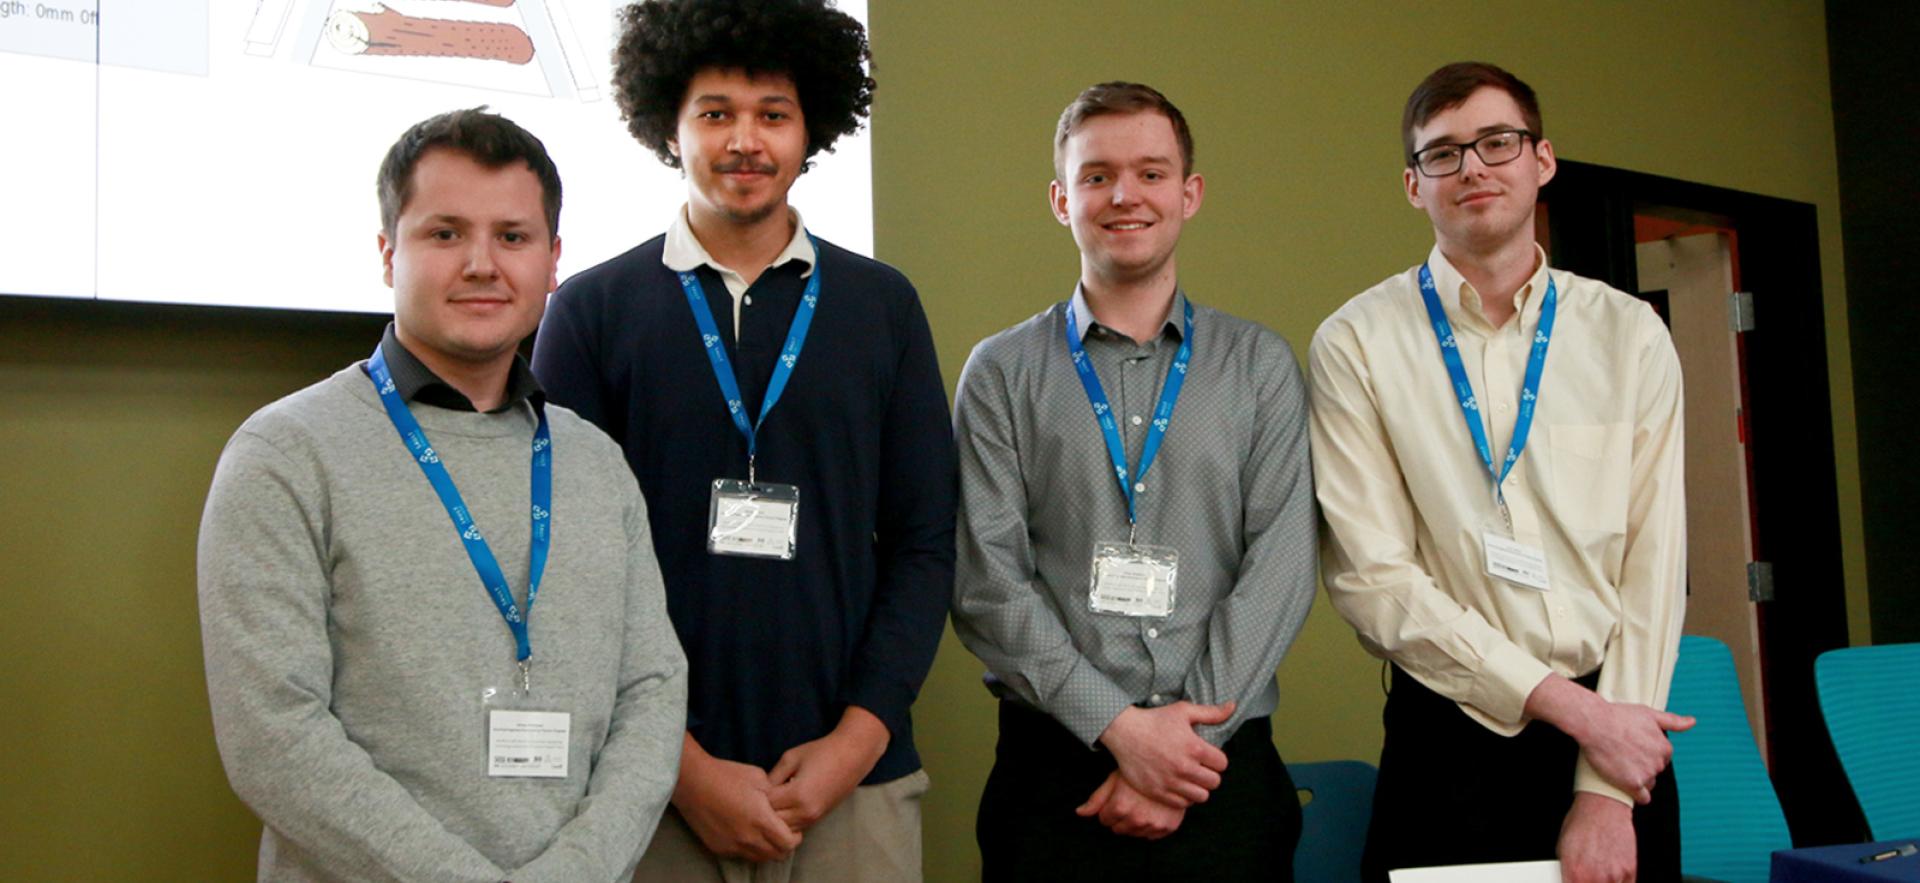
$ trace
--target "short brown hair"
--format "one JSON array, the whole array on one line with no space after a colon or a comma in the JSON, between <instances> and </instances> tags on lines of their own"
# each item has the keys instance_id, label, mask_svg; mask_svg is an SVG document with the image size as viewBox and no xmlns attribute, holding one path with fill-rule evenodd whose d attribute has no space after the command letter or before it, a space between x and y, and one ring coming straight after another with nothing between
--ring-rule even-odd
<instances>
[{"instance_id":1,"label":"short brown hair","mask_svg":"<svg viewBox=\"0 0 1920 883\"><path fill-rule=\"evenodd\" d=\"M466 155L484 167L495 170L522 161L541 183L544 213L550 238L557 237L562 197L561 179L541 140L505 117L489 112L485 106L438 114L409 128L391 147L380 165L377 181L382 230L391 240L395 235L398 218L412 195L412 175L421 158L433 149L447 149Z\"/></svg>"},{"instance_id":2,"label":"short brown hair","mask_svg":"<svg viewBox=\"0 0 1920 883\"><path fill-rule=\"evenodd\" d=\"M1088 119L1102 115L1158 112L1171 122L1182 155L1183 176L1191 175L1194 167L1194 147L1192 137L1184 115L1164 94L1144 84L1116 81L1103 83L1087 88L1063 111L1058 123L1054 139L1053 159L1057 180L1066 178L1063 165L1065 145L1069 137Z\"/></svg>"},{"instance_id":3,"label":"short brown hair","mask_svg":"<svg viewBox=\"0 0 1920 883\"><path fill-rule=\"evenodd\" d=\"M1481 88L1490 87L1506 92L1520 108L1523 124L1536 140L1544 136L1539 104L1533 89L1511 73L1493 64L1482 62L1456 62L1442 67L1429 74L1410 95L1404 110L1401 127L1405 159L1410 167L1414 162L1414 129L1424 125L1441 112L1460 106Z\"/></svg>"}]
</instances>

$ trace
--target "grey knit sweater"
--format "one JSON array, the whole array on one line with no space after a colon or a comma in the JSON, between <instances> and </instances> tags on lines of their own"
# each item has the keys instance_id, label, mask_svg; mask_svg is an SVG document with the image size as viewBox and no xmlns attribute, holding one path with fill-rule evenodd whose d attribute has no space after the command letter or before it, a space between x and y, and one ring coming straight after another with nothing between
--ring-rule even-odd
<instances>
[{"instance_id":1,"label":"grey knit sweater","mask_svg":"<svg viewBox=\"0 0 1920 883\"><path fill-rule=\"evenodd\" d=\"M230 440L216 470L199 537L199 590L207 675L217 742L234 790L264 821L258 878L279 881L609 881L626 878L658 822L675 780L685 715L685 660L668 621L641 496L618 447L570 410L548 406L554 453L552 548L537 600L529 613L535 702L572 713L568 778L490 778L486 773L484 691L517 684L514 639L478 580L444 508L396 433L360 364L258 411ZM415 403L410 407L451 474L524 606L528 566L532 407L524 403L498 414L458 412Z\"/></svg>"}]
</instances>

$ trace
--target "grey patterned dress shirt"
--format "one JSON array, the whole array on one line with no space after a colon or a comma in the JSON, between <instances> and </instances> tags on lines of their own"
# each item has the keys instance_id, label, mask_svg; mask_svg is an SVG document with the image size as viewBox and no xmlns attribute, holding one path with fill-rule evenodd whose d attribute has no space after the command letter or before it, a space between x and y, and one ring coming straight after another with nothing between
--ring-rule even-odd
<instances>
[{"instance_id":1,"label":"grey patterned dress shirt","mask_svg":"<svg viewBox=\"0 0 1920 883\"><path fill-rule=\"evenodd\" d=\"M1308 613L1316 588L1316 525L1304 389L1298 364L1284 339L1256 324L1196 304L1191 363L1167 433L1137 493L1138 543L1178 548L1179 568L1174 611L1163 619L1091 612L1088 595L1093 545L1128 539L1127 509L1102 434L1068 352L1065 302L978 344L963 371L954 408L961 480L954 624L961 641L987 665L989 690L1053 716L1090 747L1129 705L1158 706L1185 699L1206 705L1232 700L1239 706L1226 724L1199 728L1200 736L1221 745L1246 718L1271 715L1277 707L1276 668ZM1094 322L1080 290L1072 298L1086 350L1119 421L1131 471L1135 470L1169 366L1180 346L1185 295L1178 291L1159 336L1144 345Z\"/></svg>"}]
</instances>

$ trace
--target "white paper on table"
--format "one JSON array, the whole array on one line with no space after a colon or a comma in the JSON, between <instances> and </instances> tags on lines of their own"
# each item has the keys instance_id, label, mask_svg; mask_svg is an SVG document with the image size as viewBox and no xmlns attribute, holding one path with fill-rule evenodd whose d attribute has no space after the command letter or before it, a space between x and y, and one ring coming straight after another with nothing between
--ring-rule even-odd
<instances>
[{"instance_id":1,"label":"white paper on table","mask_svg":"<svg viewBox=\"0 0 1920 883\"><path fill-rule=\"evenodd\" d=\"M1497 863L1394 870L1389 872L1390 883L1562 883L1559 861L1538 861L1533 862Z\"/></svg>"}]
</instances>

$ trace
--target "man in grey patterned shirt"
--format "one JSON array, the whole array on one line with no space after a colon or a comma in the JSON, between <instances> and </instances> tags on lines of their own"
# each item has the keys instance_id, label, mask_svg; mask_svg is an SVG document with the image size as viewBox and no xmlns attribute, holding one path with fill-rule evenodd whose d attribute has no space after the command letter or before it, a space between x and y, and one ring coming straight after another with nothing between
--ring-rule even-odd
<instances>
[{"instance_id":1,"label":"man in grey patterned shirt","mask_svg":"<svg viewBox=\"0 0 1920 883\"><path fill-rule=\"evenodd\" d=\"M1308 612L1315 589L1316 538L1303 383L1288 343L1262 326L1192 304L1178 285L1174 253L1182 225L1198 211L1204 190L1184 117L1160 92L1138 84L1108 83L1087 89L1065 110L1056 132L1051 207L1079 245L1082 273L1071 298L979 344L963 372L955 408L962 490L954 621L960 640L988 666L987 686L1000 700L1000 740L977 823L986 880L1288 879L1300 822L1295 790L1272 744L1270 717L1278 705L1274 671Z\"/></svg>"}]
</instances>

